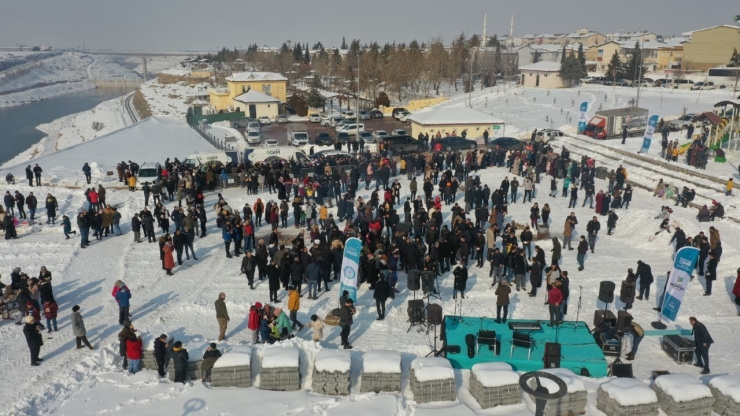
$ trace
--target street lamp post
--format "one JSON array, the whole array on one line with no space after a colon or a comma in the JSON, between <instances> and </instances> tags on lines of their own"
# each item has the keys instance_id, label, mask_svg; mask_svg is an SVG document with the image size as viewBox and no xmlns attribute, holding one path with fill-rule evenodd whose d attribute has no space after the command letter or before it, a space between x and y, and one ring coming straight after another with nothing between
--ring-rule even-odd
<instances>
[{"instance_id":1,"label":"street lamp post","mask_svg":"<svg viewBox=\"0 0 740 416\"><path fill-rule=\"evenodd\" d=\"M638 64L638 75L637 79L638 85L635 107L639 107L639 104L641 88L642 65L644 57L644 33L641 37L642 45L640 51L640 58Z\"/></svg>"},{"instance_id":2,"label":"street lamp post","mask_svg":"<svg viewBox=\"0 0 740 416\"><path fill-rule=\"evenodd\" d=\"M357 64L358 62L357 71L357 88L356 107L356 122L359 123L359 105L360 83L360 53L358 53L357 56Z\"/></svg>"}]
</instances>

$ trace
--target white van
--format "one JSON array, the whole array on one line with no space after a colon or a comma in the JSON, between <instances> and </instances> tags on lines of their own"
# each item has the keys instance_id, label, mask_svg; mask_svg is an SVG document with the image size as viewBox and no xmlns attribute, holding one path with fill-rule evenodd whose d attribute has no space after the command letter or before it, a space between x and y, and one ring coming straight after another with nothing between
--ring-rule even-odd
<instances>
[{"instance_id":1,"label":"white van","mask_svg":"<svg viewBox=\"0 0 740 416\"><path fill-rule=\"evenodd\" d=\"M301 150L295 147L289 146L275 146L273 147L251 148L246 150L244 156L244 160L253 164L259 162L283 160L287 161L291 159L301 162L308 162L309 160L305 153Z\"/></svg>"},{"instance_id":2,"label":"white van","mask_svg":"<svg viewBox=\"0 0 740 416\"><path fill-rule=\"evenodd\" d=\"M219 162L224 165L229 164L227 163L232 162L232 158L227 155L226 152L220 151L215 151L211 152L199 152L191 155L186 158L183 164L188 166L195 167L208 164L214 162Z\"/></svg>"},{"instance_id":3,"label":"white van","mask_svg":"<svg viewBox=\"0 0 740 416\"><path fill-rule=\"evenodd\" d=\"M673 80L673 88L675 89L690 90L692 89L694 85L694 80L681 79L679 80Z\"/></svg>"},{"instance_id":4,"label":"white van","mask_svg":"<svg viewBox=\"0 0 740 416\"><path fill-rule=\"evenodd\" d=\"M137 182L140 183L147 182L152 183L156 182L158 176L162 169L160 163L156 162L145 162L141 164L137 173Z\"/></svg>"}]
</instances>

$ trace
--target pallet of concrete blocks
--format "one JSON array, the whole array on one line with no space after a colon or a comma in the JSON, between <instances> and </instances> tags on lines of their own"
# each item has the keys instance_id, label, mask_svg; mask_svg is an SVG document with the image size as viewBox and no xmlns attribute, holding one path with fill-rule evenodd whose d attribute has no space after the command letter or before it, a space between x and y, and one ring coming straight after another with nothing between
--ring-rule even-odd
<instances>
[{"instance_id":1,"label":"pallet of concrete blocks","mask_svg":"<svg viewBox=\"0 0 740 416\"><path fill-rule=\"evenodd\" d=\"M189 359L188 363L187 378L189 380L201 380L202 378L201 367L203 354L210 345L210 343L204 342L192 342L187 344L183 344L183 348L187 350ZM174 365L170 362L167 370L168 374L168 378L170 381L174 381Z\"/></svg>"},{"instance_id":2,"label":"pallet of concrete blocks","mask_svg":"<svg viewBox=\"0 0 740 416\"><path fill-rule=\"evenodd\" d=\"M296 347L290 346L273 346L262 350L261 364L259 374L259 383L258 387L265 390L286 391L294 391L300 389L300 352Z\"/></svg>"},{"instance_id":3,"label":"pallet of concrete blocks","mask_svg":"<svg viewBox=\"0 0 740 416\"><path fill-rule=\"evenodd\" d=\"M715 399L713 408L715 413L721 416L740 416L740 375L724 375L712 378L709 384L710 390Z\"/></svg>"},{"instance_id":4,"label":"pallet of concrete blocks","mask_svg":"<svg viewBox=\"0 0 740 416\"><path fill-rule=\"evenodd\" d=\"M252 347L245 345L237 345L232 347L228 347L226 352L216 361L211 372L210 381L210 387L239 387L246 388L252 386L251 377L251 365Z\"/></svg>"},{"instance_id":5,"label":"pallet of concrete blocks","mask_svg":"<svg viewBox=\"0 0 740 416\"><path fill-rule=\"evenodd\" d=\"M142 353L141 364L142 368L150 370L157 370L157 365L156 360L154 354L154 344L155 338L148 334L142 334L142 341L143 348Z\"/></svg>"},{"instance_id":6,"label":"pallet of concrete blocks","mask_svg":"<svg viewBox=\"0 0 740 416\"><path fill-rule=\"evenodd\" d=\"M571 371L564 368L548 368L540 371L555 375L563 381L567 387L566 395L556 400L548 400L544 412L545 416L577 415L586 413L587 397L587 391L581 378ZM556 392L558 388L557 384L550 380L544 378L540 378L541 384L551 392ZM530 387L534 388L535 384L534 379L529 380Z\"/></svg>"},{"instance_id":7,"label":"pallet of concrete blocks","mask_svg":"<svg viewBox=\"0 0 740 416\"><path fill-rule=\"evenodd\" d=\"M425 357L416 359L411 363L410 380L410 386L414 396L414 400L419 404L424 403L442 401L452 401L456 400L456 384L454 372L450 363L447 359L440 357Z\"/></svg>"},{"instance_id":8,"label":"pallet of concrete blocks","mask_svg":"<svg viewBox=\"0 0 740 416\"><path fill-rule=\"evenodd\" d=\"M389 351L377 350L366 352L363 356L363 367L361 379L361 392L401 392L401 354L397 351Z\"/></svg>"},{"instance_id":9,"label":"pallet of concrete blocks","mask_svg":"<svg viewBox=\"0 0 740 416\"><path fill-rule=\"evenodd\" d=\"M500 362L494 362L490 363L485 363L475 364L472 368L469 381L469 390L471 394L476 400L482 409L486 409L499 406L511 405L521 403L522 399L521 390L519 384L519 374L513 371L509 364Z\"/></svg>"},{"instance_id":10,"label":"pallet of concrete blocks","mask_svg":"<svg viewBox=\"0 0 740 416\"><path fill-rule=\"evenodd\" d=\"M319 351L314 362L314 367L312 375L312 390L317 393L328 395L349 395L350 391L350 378L351 354L349 350L325 349Z\"/></svg>"},{"instance_id":11,"label":"pallet of concrete blocks","mask_svg":"<svg viewBox=\"0 0 740 416\"><path fill-rule=\"evenodd\" d=\"M647 385L639 380L628 378L614 378L600 385L597 394L597 408L609 416L654 416L658 415L659 407L657 396L655 392Z\"/></svg>"},{"instance_id":12,"label":"pallet of concrete blocks","mask_svg":"<svg viewBox=\"0 0 740 416\"><path fill-rule=\"evenodd\" d=\"M710 416L713 410L714 398L709 388L696 378L687 374L666 374L656 378L652 387L656 394L661 408L667 415L696 416Z\"/></svg>"}]
</instances>

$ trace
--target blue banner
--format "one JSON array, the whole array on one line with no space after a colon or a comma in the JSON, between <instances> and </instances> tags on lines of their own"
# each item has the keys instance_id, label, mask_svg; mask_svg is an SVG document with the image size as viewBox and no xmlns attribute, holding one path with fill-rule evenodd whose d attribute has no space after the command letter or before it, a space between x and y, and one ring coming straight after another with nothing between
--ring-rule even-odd
<instances>
[{"instance_id":1,"label":"blue banner","mask_svg":"<svg viewBox=\"0 0 740 416\"><path fill-rule=\"evenodd\" d=\"M339 295L341 296L344 291L347 290L349 294L349 298L356 302L357 298L358 274L360 255L362 248L362 241L353 237L346 240L345 244L342 264L341 268L340 285Z\"/></svg>"},{"instance_id":2,"label":"blue banner","mask_svg":"<svg viewBox=\"0 0 740 416\"><path fill-rule=\"evenodd\" d=\"M578 134L582 133L585 129L587 125L587 120L588 102L583 102L580 106L580 111L578 127Z\"/></svg>"},{"instance_id":3,"label":"blue banner","mask_svg":"<svg viewBox=\"0 0 740 416\"><path fill-rule=\"evenodd\" d=\"M658 122L659 116L657 115L653 115L648 119L648 124L646 128L644 137L642 147L639 153L647 153L650 147L653 135L655 131Z\"/></svg>"},{"instance_id":4,"label":"blue banner","mask_svg":"<svg viewBox=\"0 0 740 416\"><path fill-rule=\"evenodd\" d=\"M663 304L661 307L661 314L669 320L675 321L692 274L699 256L699 249L694 247L683 247L677 252L666 288Z\"/></svg>"}]
</instances>

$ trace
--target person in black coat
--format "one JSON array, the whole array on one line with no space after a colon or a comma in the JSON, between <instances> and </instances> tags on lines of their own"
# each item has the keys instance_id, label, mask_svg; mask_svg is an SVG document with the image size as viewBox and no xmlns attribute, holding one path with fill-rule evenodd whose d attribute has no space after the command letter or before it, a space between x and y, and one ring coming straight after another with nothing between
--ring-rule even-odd
<instances>
[{"instance_id":1,"label":"person in black coat","mask_svg":"<svg viewBox=\"0 0 740 416\"><path fill-rule=\"evenodd\" d=\"M704 296L710 296L712 292L712 285L713 281L717 279L717 268L718 262L714 254L710 252L709 256L709 260L707 263L705 274L706 284L706 288Z\"/></svg>"},{"instance_id":2,"label":"person in black coat","mask_svg":"<svg viewBox=\"0 0 740 416\"><path fill-rule=\"evenodd\" d=\"M271 259L269 265L265 267L265 272L268 278L269 286L270 298L270 302L279 303L278 296L278 291L281 285L280 276L280 272L277 267L275 259Z\"/></svg>"},{"instance_id":3,"label":"person in black coat","mask_svg":"<svg viewBox=\"0 0 740 416\"><path fill-rule=\"evenodd\" d=\"M175 374L174 381L176 383L180 382L184 384L186 383L188 378L187 373L189 357L188 351L182 347L182 341L177 341L174 345L172 356Z\"/></svg>"},{"instance_id":4,"label":"person in black coat","mask_svg":"<svg viewBox=\"0 0 740 416\"><path fill-rule=\"evenodd\" d=\"M385 303L390 296L391 292L390 285L386 280L384 275L380 273L379 279L375 285L373 296L376 302L376 305L378 316L377 320L384 320L385 314Z\"/></svg>"},{"instance_id":5,"label":"person in black coat","mask_svg":"<svg viewBox=\"0 0 740 416\"><path fill-rule=\"evenodd\" d=\"M635 276L635 279L640 281L639 286L639 296L637 296L637 299L642 300L644 295L645 300L649 300L649 296L650 286L653 282L653 276L651 272L651 267L647 264L639 260L637 263L638 265Z\"/></svg>"},{"instance_id":6,"label":"person in black coat","mask_svg":"<svg viewBox=\"0 0 740 416\"><path fill-rule=\"evenodd\" d=\"M702 374L706 375L710 373L708 355L709 348L714 341L713 340L704 324L700 322L694 317L690 317L689 320L693 328L693 332L695 344L695 349L697 362L695 366L703 368Z\"/></svg>"},{"instance_id":7,"label":"person in black coat","mask_svg":"<svg viewBox=\"0 0 740 416\"><path fill-rule=\"evenodd\" d=\"M468 276L468 272L466 262L462 261L458 265L453 272L454 277L453 292L453 299L456 299L457 292L459 291L461 295L461 298L465 299L464 292L466 287Z\"/></svg>"},{"instance_id":8,"label":"person in black coat","mask_svg":"<svg viewBox=\"0 0 740 416\"><path fill-rule=\"evenodd\" d=\"M187 242L187 236L180 231L178 228L172 238L172 241L177 255L177 259L178 265L182 265L182 257L183 249Z\"/></svg>"},{"instance_id":9,"label":"person in black coat","mask_svg":"<svg viewBox=\"0 0 740 416\"><path fill-rule=\"evenodd\" d=\"M675 229L673 236L669 243L673 243L673 241L676 241L675 250L673 251L677 252L679 249L684 247L685 245L686 240L686 236L684 232L680 227L676 226Z\"/></svg>"},{"instance_id":10,"label":"person in black coat","mask_svg":"<svg viewBox=\"0 0 740 416\"><path fill-rule=\"evenodd\" d=\"M544 262L540 263L537 257L532 257L530 267L530 278L529 278L532 288L528 295L531 297L536 297L537 288L541 286L542 280L542 269Z\"/></svg>"},{"instance_id":11,"label":"person in black coat","mask_svg":"<svg viewBox=\"0 0 740 416\"><path fill-rule=\"evenodd\" d=\"M157 370L160 378L164 378L166 374L164 370L167 362L167 352L168 346L166 333L161 335L154 342L154 354L155 360L157 364Z\"/></svg>"},{"instance_id":12,"label":"person in black coat","mask_svg":"<svg viewBox=\"0 0 740 416\"><path fill-rule=\"evenodd\" d=\"M293 263L290 264L291 284L295 287L300 295L304 276L304 268L301 263L300 258L296 256Z\"/></svg>"},{"instance_id":13,"label":"person in black coat","mask_svg":"<svg viewBox=\"0 0 740 416\"><path fill-rule=\"evenodd\" d=\"M39 357L40 349L43 344L43 339L41 333L42 328L40 324L36 323L33 316L30 315L26 317L26 323L24 326L23 330L30 352L32 366L38 366L40 361L43 361Z\"/></svg>"}]
</instances>

